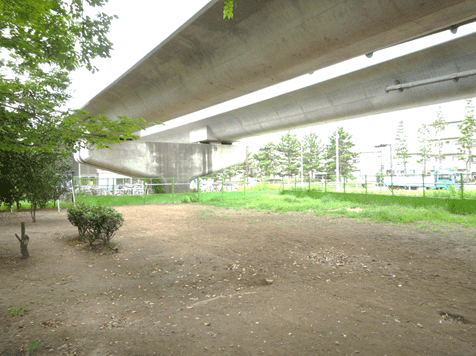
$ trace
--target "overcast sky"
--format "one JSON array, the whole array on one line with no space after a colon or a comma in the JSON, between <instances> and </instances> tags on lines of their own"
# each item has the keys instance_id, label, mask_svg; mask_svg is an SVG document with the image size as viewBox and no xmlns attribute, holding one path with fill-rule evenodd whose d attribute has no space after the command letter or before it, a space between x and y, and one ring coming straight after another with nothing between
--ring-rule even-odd
<instances>
[{"instance_id":1,"label":"overcast sky","mask_svg":"<svg viewBox=\"0 0 476 356\"><path fill-rule=\"evenodd\" d=\"M75 109L81 107L130 68L210 1L204 0L161 1L153 0L111 0L102 10L109 14L115 14L120 17L113 22L109 37L115 46L111 58L96 60L95 65L99 68L99 72L92 74L83 68L72 74L73 84L73 97L68 106ZM476 24L471 24L459 28L455 36L448 31L376 52L372 58L362 56L303 76L215 106L166 122L167 126L174 126L209 117L295 90L419 50L475 32ZM315 131L324 143L328 144L328 138L337 126L341 126L354 137L355 151L373 151L373 146L382 143L391 143L395 137L399 120L403 119L405 131L409 137L410 150L418 151L417 140L417 132L422 123L431 123L436 117L436 112L440 105L447 121L462 120L465 114L465 101L458 101L450 103L343 121L337 123L325 124L290 131L301 137L310 131ZM277 142L283 133L279 133L241 140L254 151L269 141ZM378 130L378 137L373 140L368 137L374 137ZM149 132L154 132L153 127Z\"/></svg>"}]
</instances>

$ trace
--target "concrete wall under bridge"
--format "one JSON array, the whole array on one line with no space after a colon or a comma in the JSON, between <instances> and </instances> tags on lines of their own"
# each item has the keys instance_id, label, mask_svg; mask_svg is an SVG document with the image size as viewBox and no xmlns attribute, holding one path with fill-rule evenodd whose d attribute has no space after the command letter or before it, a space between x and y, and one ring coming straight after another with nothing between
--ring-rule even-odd
<instances>
[{"instance_id":1,"label":"concrete wall under bridge","mask_svg":"<svg viewBox=\"0 0 476 356\"><path fill-rule=\"evenodd\" d=\"M171 184L171 178L190 179L207 175L244 161L246 157L246 147L234 145L169 143L159 142L141 142L127 141L119 144L111 145L111 149L91 150L83 149L76 153L74 158L78 162L132 177L141 178L160 178ZM174 188L176 193L189 191L189 185L179 185ZM168 193L172 192L170 185L165 187Z\"/></svg>"}]
</instances>

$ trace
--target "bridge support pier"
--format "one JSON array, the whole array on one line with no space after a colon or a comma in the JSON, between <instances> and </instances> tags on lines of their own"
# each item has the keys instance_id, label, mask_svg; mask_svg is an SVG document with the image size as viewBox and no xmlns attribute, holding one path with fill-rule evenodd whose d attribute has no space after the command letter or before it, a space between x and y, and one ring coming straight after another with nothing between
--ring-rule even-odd
<instances>
[{"instance_id":1,"label":"bridge support pier","mask_svg":"<svg viewBox=\"0 0 476 356\"><path fill-rule=\"evenodd\" d=\"M181 180L187 179L191 180L229 167L244 161L246 157L246 147L242 146L215 144L201 144L126 141L119 144L111 145L111 149L106 149L95 150L83 149L76 153L74 158L78 163L90 165L98 168L136 178L161 178L167 183L171 183L173 178ZM174 188L176 193L189 191L189 185L178 185ZM166 185L166 192L171 193L171 185Z\"/></svg>"}]
</instances>

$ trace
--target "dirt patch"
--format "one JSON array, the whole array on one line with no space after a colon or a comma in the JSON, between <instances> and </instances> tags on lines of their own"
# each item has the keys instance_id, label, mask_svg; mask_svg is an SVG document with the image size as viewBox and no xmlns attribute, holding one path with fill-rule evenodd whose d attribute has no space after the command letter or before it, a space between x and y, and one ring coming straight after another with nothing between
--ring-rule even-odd
<instances>
[{"instance_id":1,"label":"dirt patch","mask_svg":"<svg viewBox=\"0 0 476 356\"><path fill-rule=\"evenodd\" d=\"M78 231L68 223L65 212L38 212L36 224L31 223L30 213L0 214L0 355L318 355L322 354L401 355L476 355L476 272L476 229L441 227L438 232L423 231L414 225L394 226L352 219L294 213L281 214L261 212L228 210L197 205L183 204L116 207L125 216L125 224L113 241L117 243L118 252L102 249L91 249L74 241ZM20 246L13 234L20 233L20 221L25 221L30 240L28 260L20 260Z\"/></svg>"}]
</instances>

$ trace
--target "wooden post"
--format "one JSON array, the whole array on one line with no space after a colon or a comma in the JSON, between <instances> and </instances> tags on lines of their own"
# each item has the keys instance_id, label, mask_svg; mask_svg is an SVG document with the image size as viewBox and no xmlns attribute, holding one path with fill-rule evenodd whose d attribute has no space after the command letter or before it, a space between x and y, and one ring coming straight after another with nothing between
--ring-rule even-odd
<instances>
[{"instance_id":1,"label":"wooden post","mask_svg":"<svg viewBox=\"0 0 476 356\"><path fill-rule=\"evenodd\" d=\"M16 233L15 235L20 242L21 249L22 259L25 259L29 257L28 249L27 248L29 240L29 238L25 233L25 223L23 222L21 222L21 239Z\"/></svg>"}]
</instances>

